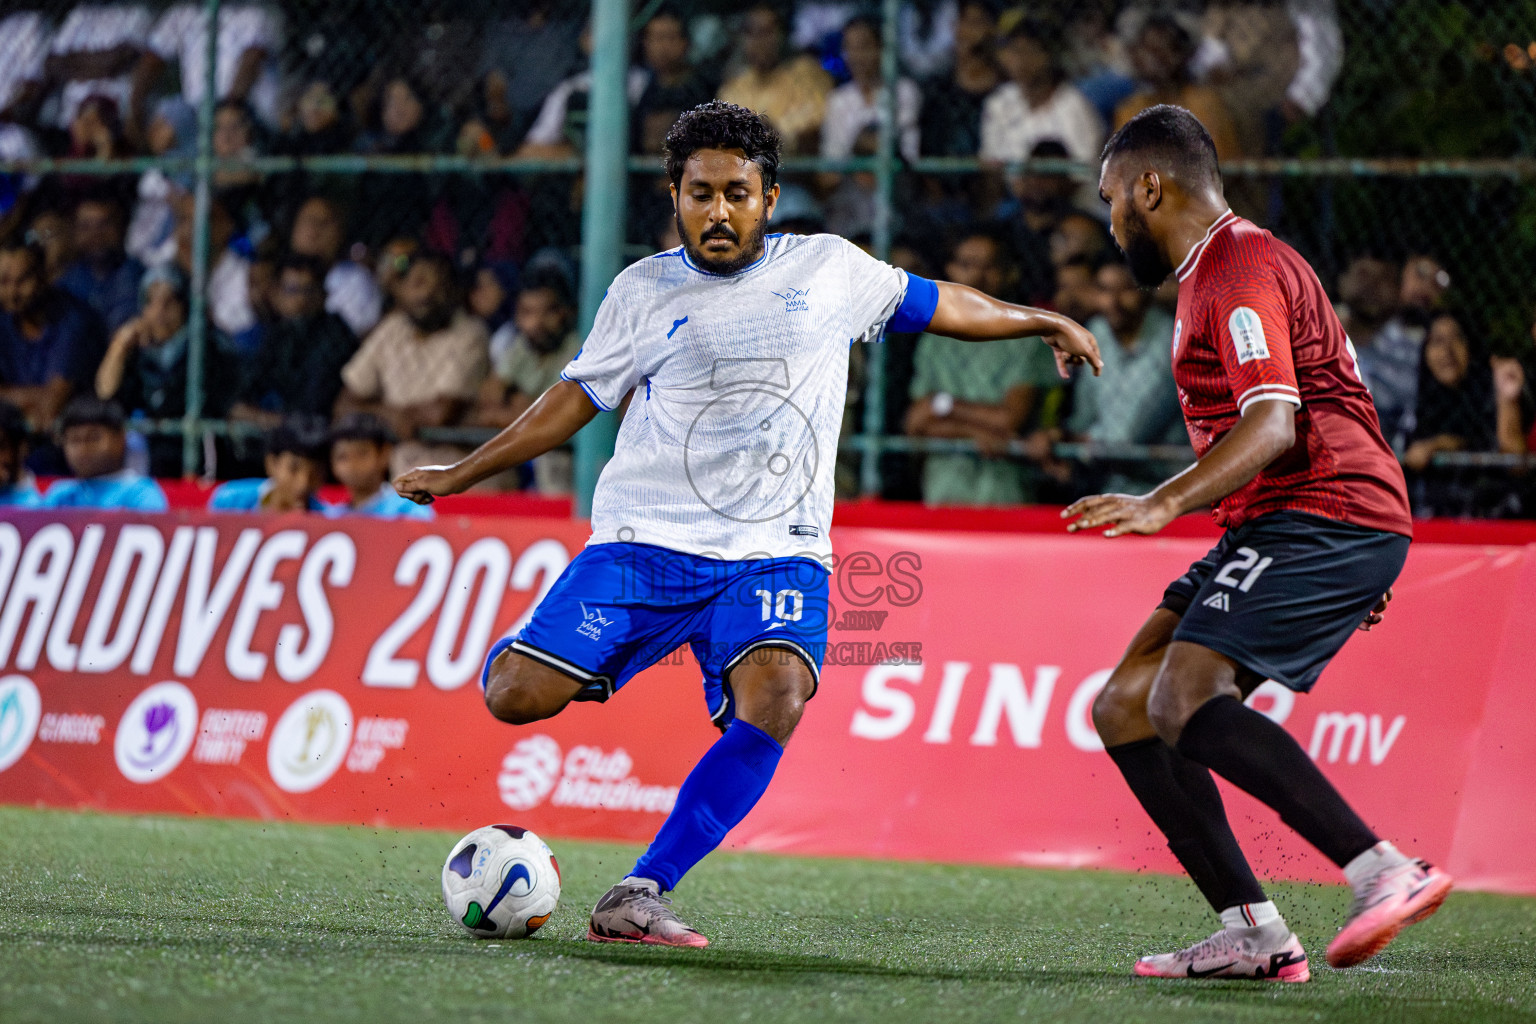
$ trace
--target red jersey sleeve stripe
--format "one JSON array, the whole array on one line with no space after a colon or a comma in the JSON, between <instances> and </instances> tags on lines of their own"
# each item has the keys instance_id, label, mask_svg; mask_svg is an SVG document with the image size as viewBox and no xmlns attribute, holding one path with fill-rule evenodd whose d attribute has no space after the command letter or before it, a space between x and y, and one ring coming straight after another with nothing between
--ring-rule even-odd
<instances>
[{"instance_id":1,"label":"red jersey sleeve stripe","mask_svg":"<svg viewBox=\"0 0 1536 1024\"><path fill-rule=\"evenodd\" d=\"M1245 413L1248 406L1254 402L1264 400L1284 400L1299 408L1303 405L1297 388L1276 384L1262 384L1251 388L1241 394L1237 400L1239 415Z\"/></svg>"}]
</instances>

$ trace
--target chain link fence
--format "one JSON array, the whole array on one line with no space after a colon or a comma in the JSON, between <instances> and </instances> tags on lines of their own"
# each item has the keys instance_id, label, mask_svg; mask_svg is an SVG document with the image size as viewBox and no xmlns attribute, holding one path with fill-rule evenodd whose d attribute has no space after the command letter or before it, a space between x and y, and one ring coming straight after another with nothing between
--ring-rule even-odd
<instances>
[{"instance_id":1,"label":"chain link fence","mask_svg":"<svg viewBox=\"0 0 1536 1024\"><path fill-rule=\"evenodd\" d=\"M782 128L789 150L777 228L841 233L905 268L1070 312L1117 349L1115 387L1059 382L1029 346L980 353L921 336L854 350L838 490L941 504L1061 501L1100 487L1147 487L1188 459L1165 363L1171 292L1141 296L1118 267L1095 188L1098 145L1114 126L1151 102L1181 102L1200 114L1218 142L1233 206L1300 249L1336 299L1424 513L1531 515L1523 446L1532 424L1531 356L1536 325L1536 0L1474 6L1431 0L1259 0L1179 4L914 2L743 5L708 1L632 4L625 53L594 51L589 6L568 1L202 3L19 4L0 14L0 242L1 392L32 420L38 472L66 472L45 434L70 391L119 400L147 441L140 454L156 474L259 475L259 433L285 416L377 412L401 435L400 462L448 457L520 414L580 344L583 216L596 198L622 203L618 264L678 244L659 153L666 129L682 110L717 95L765 110ZM627 187L622 198L590 190L592 64L625 64ZM21 295L25 241L42 248L41 290L77 296L95 325ZM570 458L509 473L498 485L557 491L573 486ZM41 329L73 347L47 366L29 349Z\"/></svg>"}]
</instances>

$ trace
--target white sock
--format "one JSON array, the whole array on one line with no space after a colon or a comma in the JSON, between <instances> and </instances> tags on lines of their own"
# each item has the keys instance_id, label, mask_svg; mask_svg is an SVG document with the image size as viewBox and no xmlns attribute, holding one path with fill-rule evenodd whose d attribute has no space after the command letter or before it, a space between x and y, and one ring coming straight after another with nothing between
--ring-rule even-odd
<instances>
[{"instance_id":1,"label":"white sock","mask_svg":"<svg viewBox=\"0 0 1536 1024\"><path fill-rule=\"evenodd\" d=\"M1408 863L1410 858L1400 852L1389 841L1381 841L1370 849L1362 853L1345 865L1343 871L1351 887L1357 891L1368 881L1381 871Z\"/></svg>"},{"instance_id":2,"label":"white sock","mask_svg":"<svg viewBox=\"0 0 1536 1024\"><path fill-rule=\"evenodd\" d=\"M659 883L652 879L635 876L627 876L622 880L621 884L627 886L639 886L649 888L658 893L660 892L660 888Z\"/></svg>"},{"instance_id":3,"label":"white sock","mask_svg":"<svg viewBox=\"0 0 1536 1024\"><path fill-rule=\"evenodd\" d=\"M1272 900L1263 902L1236 905L1223 910L1220 915L1223 925L1230 929L1245 929L1265 926L1273 922L1284 922Z\"/></svg>"}]
</instances>

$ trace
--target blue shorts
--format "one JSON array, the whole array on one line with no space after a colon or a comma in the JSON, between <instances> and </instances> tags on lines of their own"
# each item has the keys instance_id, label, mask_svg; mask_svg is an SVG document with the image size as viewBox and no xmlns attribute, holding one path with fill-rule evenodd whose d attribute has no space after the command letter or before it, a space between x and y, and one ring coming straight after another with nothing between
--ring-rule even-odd
<instances>
[{"instance_id":1,"label":"blue shorts","mask_svg":"<svg viewBox=\"0 0 1536 1024\"><path fill-rule=\"evenodd\" d=\"M606 543L586 547L564 570L521 631L492 645L481 677L485 688L491 663L508 648L584 683L574 700L604 702L634 676L688 643L703 670L705 695L710 718L723 729L734 717L734 700L727 681L732 667L754 649L776 648L805 662L817 684L828 632L828 572L819 562L801 557L734 561L706 558L646 544Z\"/></svg>"}]
</instances>

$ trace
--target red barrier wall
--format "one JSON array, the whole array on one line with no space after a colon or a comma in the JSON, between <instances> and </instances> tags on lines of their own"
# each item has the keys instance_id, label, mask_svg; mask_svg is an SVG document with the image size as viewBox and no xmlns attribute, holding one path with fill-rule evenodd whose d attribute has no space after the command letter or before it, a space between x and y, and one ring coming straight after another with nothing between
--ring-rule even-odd
<instances>
[{"instance_id":1,"label":"red barrier wall","mask_svg":"<svg viewBox=\"0 0 1536 1024\"><path fill-rule=\"evenodd\" d=\"M508 817L550 835L647 839L660 823L687 771L713 738L694 666L684 651L640 676L607 705L575 705L555 720L517 729L495 723L480 705L476 681L488 643L516 626L585 540L585 529L566 520L444 518L432 524L227 516L16 513L0 526L0 801L61 806L459 828ZM935 860L1074 866L1176 867L1098 746L1087 716L1091 696L1167 583L1208 547L1206 539L1123 539L845 528L835 531L834 627L822 684L766 798L729 840L745 848ZM1380 831L1478 887L1536 893L1536 747L1528 741L1536 721L1536 547L1415 544L1386 623L1352 641L1308 697L1264 690L1254 703L1282 721ZM1240 840L1267 875L1335 879L1337 873L1250 799L1227 794ZM921 663L889 656L920 643Z\"/></svg>"}]
</instances>

